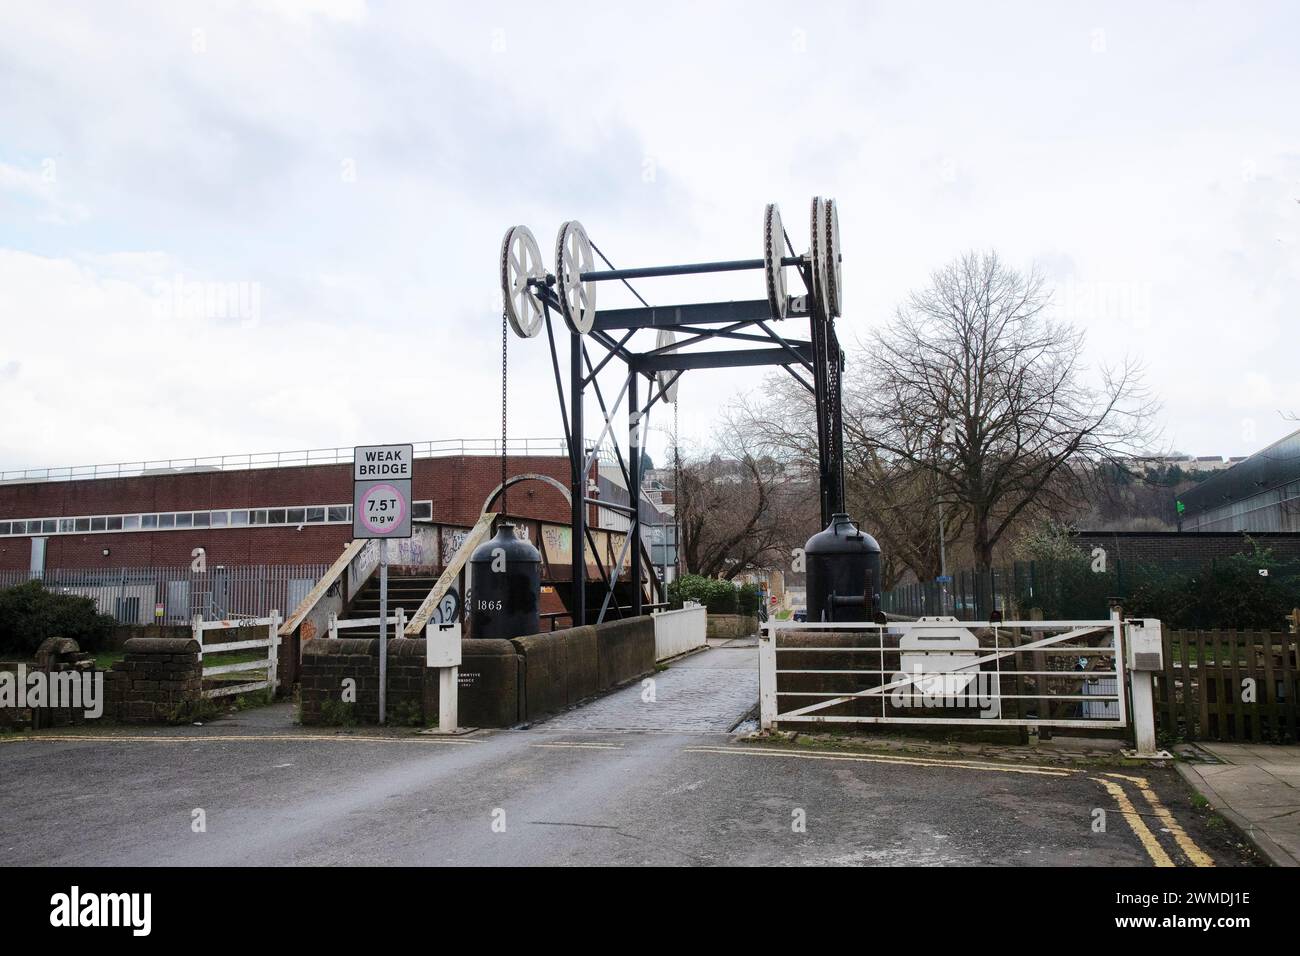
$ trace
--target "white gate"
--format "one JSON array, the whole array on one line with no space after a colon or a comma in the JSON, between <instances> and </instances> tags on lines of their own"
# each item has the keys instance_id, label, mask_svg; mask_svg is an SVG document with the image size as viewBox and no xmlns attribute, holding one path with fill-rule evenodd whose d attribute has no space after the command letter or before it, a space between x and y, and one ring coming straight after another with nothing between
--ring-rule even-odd
<instances>
[{"instance_id":1,"label":"white gate","mask_svg":"<svg viewBox=\"0 0 1300 956\"><path fill-rule=\"evenodd\" d=\"M917 621L879 625L864 622L818 623L767 621L760 634L760 707L762 728L771 729L783 724L836 723L952 724L1093 728L1124 728L1128 722L1125 688L1125 624L1116 616L1109 620L1062 621L959 622L954 618L923 618Z\"/></svg>"},{"instance_id":2,"label":"white gate","mask_svg":"<svg viewBox=\"0 0 1300 956\"><path fill-rule=\"evenodd\" d=\"M239 683L235 682L203 690L203 697L210 698L241 694L263 689L275 691L278 687L278 651L279 643L278 629L283 620L275 609L267 617L205 621L200 615L192 621L192 636L199 644L200 662L207 655L266 649L265 655L257 655L255 659L224 664L203 665L203 679L221 675L251 671L262 671L266 675L262 679ZM266 627L267 637L238 641L205 643L205 634L214 631Z\"/></svg>"}]
</instances>

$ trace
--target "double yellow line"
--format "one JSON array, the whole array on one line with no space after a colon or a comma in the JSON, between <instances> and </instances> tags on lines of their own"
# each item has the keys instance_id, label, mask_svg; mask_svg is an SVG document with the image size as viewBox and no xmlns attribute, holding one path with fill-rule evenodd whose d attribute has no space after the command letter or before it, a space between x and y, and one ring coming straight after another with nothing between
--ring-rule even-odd
<instances>
[{"instance_id":1,"label":"double yellow line","mask_svg":"<svg viewBox=\"0 0 1300 956\"><path fill-rule=\"evenodd\" d=\"M1214 867L1213 859L1195 843L1161 801L1146 778L1116 773L1089 777L1102 786L1118 804L1119 811L1156 867L1171 867L1176 865L1137 810L1119 781L1127 782L1135 787L1193 866ZM1068 777L1085 772L1079 769L1018 764L1012 765L970 760L954 760L896 755L847 752L805 751L780 748L765 749L710 746L686 748L685 752L760 757L783 757L789 759L835 761L959 769L1055 777Z\"/></svg>"},{"instance_id":2,"label":"double yellow line","mask_svg":"<svg viewBox=\"0 0 1300 956\"><path fill-rule=\"evenodd\" d=\"M1178 823L1170 811L1164 806L1146 778L1116 773L1108 773L1101 777L1090 778L1103 786L1119 806L1121 813L1154 863L1158 867L1173 867L1175 864L1136 809L1121 785L1116 780L1126 781L1134 785L1191 863L1197 867L1215 867L1213 859L1199 847Z\"/></svg>"}]
</instances>

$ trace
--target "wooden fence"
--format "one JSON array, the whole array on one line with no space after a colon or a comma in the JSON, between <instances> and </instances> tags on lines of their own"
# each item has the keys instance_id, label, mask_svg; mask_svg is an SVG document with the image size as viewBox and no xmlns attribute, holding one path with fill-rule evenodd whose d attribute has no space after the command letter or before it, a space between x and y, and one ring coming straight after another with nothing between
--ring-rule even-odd
<instances>
[{"instance_id":1,"label":"wooden fence","mask_svg":"<svg viewBox=\"0 0 1300 956\"><path fill-rule=\"evenodd\" d=\"M1158 734L1167 739L1286 743L1300 742L1297 732L1300 715L1297 706L1297 693L1300 689L1300 634L1218 630L1210 631L1164 631L1164 670L1155 679Z\"/></svg>"}]
</instances>

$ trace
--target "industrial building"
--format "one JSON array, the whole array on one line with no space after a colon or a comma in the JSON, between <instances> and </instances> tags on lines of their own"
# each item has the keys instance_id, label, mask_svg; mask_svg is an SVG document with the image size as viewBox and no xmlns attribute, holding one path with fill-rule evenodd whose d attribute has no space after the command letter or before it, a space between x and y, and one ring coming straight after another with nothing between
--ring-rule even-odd
<instances>
[{"instance_id":1,"label":"industrial building","mask_svg":"<svg viewBox=\"0 0 1300 956\"><path fill-rule=\"evenodd\" d=\"M49 586L94 597L102 612L115 614L122 623L185 622L193 615L254 614L291 610L352 540L352 447L63 468L44 468L0 472L0 588L41 576ZM411 562L436 569L444 564L485 509L501 511L499 441L450 440L415 444L412 520L422 529L410 545L430 551ZM545 556L543 609L555 615L563 611L563 583L567 581L570 464L560 438L510 441L508 513ZM600 575L629 525L626 513L593 504L587 516L601 555L591 555L592 575ZM628 496L606 455L600 454L590 476L594 499L626 504ZM672 518L643 497L643 529L659 535Z\"/></svg>"},{"instance_id":2,"label":"industrial building","mask_svg":"<svg viewBox=\"0 0 1300 956\"><path fill-rule=\"evenodd\" d=\"M1180 495L1177 504L1180 532L1300 532L1300 431L1296 431L1258 452L1217 473Z\"/></svg>"}]
</instances>

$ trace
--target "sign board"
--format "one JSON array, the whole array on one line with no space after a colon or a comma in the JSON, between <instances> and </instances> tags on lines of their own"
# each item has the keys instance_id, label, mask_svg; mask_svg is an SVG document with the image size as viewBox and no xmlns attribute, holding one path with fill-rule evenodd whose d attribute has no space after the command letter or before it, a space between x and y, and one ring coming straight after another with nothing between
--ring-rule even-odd
<instances>
[{"instance_id":1,"label":"sign board","mask_svg":"<svg viewBox=\"0 0 1300 956\"><path fill-rule=\"evenodd\" d=\"M952 582L952 577L948 575L940 575L935 578L936 583L947 584Z\"/></svg>"},{"instance_id":2,"label":"sign board","mask_svg":"<svg viewBox=\"0 0 1300 956\"><path fill-rule=\"evenodd\" d=\"M413 446L408 445L358 446L354 450L353 538L360 539L411 538L411 499Z\"/></svg>"},{"instance_id":3,"label":"sign board","mask_svg":"<svg viewBox=\"0 0 1300 956\"><path fill-rule=\"evenodd\" d=\"M354 483L353 515L354 519L353 537L357 539L390 538L411 538L411 481L407 479L397 480L359 481Z\"/></svg>"},{"instance_id":4,"label":"sign board","mask_svg":"<svg viewBox=\"0 0 1300 956\"><path fill-rule=\"evenodd\" d=\"M412 472L413 446L409 444L401 445L360 446L354 447L354 481L373 481L378 479L395 480L410 480L413 476Z\"/></svg>"}]
</instances>

